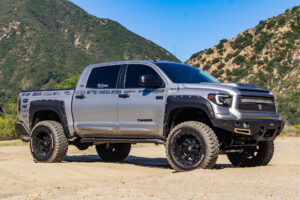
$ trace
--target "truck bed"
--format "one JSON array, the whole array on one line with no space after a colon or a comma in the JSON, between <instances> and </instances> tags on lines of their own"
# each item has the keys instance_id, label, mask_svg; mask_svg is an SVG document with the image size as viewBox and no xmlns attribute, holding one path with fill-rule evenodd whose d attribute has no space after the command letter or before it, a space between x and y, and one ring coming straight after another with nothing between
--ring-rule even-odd
<instances>
[{"instance_id":1,"label":"truck bed","mask_svg":"<svg viewBox=\"0 0 300 200\"><path fill-rule=\"evenodd\" d=\"M68 126L71 133L73 132L73 128L72 121L73 123L72 114L72 108L71 104L73 95L74 93L74 89L57 89L53 90L46 90L26 91L22 91L19 96L19 108L20 106L19 120L24 123L24 124L29 131L30 129L30 118L31 112L30 114L31 107L32 105L37 103L43 107L43 103L45 105L49 104L49 102L60 102L64 109L63 111L65 116L67 120L67 122L71 122Z\"/></svg>"}]
</instances>

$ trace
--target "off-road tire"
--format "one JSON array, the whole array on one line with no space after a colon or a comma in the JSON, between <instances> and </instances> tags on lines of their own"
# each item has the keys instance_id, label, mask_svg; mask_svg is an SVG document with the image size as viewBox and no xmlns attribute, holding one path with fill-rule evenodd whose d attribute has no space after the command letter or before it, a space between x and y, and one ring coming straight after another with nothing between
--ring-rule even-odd
<instances>
[{"instance_id":1,"label":"off-road tire","mask_svg":"<svg viewBox=\"0 0 300 200\"><path fill-rule=\"evenodd\" d=\"M59 122L48 120L44 121L42 121L36 124L33 129L31 133L30 142L30 147L31 153L33 157L36 162L59 162L63 161L65 156L66 156L68 149L68 141L66 137L62 126ZM41 139L42 135L43 136L49 139L48 143ZM41 147L41 143L42 143L50 148L42 147ZM43 148L44 149L49 149L44 152Z\"/></svg>"},{"instance_id":2,"label":"off-road tire","mask_svg":"<svg viewBox=\"0 0 300 200\"><path fill-rule=\"evenodd\" d=\"M188 121L180 124L173 128L168 136L166 144L166 154L168 161L172 168L178 171L183 171L192 170L198 168L210 169L213 168L217 160L219 151L219 143L217 137L212 129L207 125L203 123L195 121ZM181 149L187 149L188 153L191 152L195 152L195 147L199 158L191 162L197 162L195 163L189 164L183 163L187 160L182 157L188 154L183 153L184 150L180 150L177 148L181 140L186 141L181 143L186 146L181 145ZM190 146L186 147L187 141ZM192 140L195 142L188 142Z\"/></svg>"},{"instance_id":3,"label":"off-road tire","mask_svg":"<svg viewBox=\"0 0 300 200\"><path fill-rule=\"evenodd\" d=\"M129 154L131 149L131 144L125 143L111 143L109 144L102 144L96 145L96 150L98 154L103 161L110 162L116 162L124 160Z\"/></svg>"},{"instance_id":4,"label":"off-road tire","mask_svg":"<svg viewBox=\"0 0 300 200\"><path fill-rule=\"evenodd\" d=\"M255 151L256 151L256 155L252 157L247 157L250 155L246 156L248 151L248 155L250 150L253 151L252 149L245 149L243 152L239 153L233 153L227 154L228 158L233 165L237 167L248 167L265 166L269 163L273 156L274 152L274 142L272 141L263 141L258 144Z\"/></svg>"}]
</instances>

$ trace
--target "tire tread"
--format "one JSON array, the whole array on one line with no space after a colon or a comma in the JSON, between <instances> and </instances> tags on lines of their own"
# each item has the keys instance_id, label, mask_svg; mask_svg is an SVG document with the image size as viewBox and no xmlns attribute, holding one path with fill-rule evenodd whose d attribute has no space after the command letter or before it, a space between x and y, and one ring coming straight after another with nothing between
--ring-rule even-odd
<instances>
[{"instance_id":1,"label":"tire tread","mask_svg":"<svg viewBox=\"0 0 300 200\"><path fill-rule=\"evenodd\" d=\"M174 131L182 127L190 126L198 130L202 135L203 136L206 143L206 154L204 160L200 165L201 168L208 169L212 169L215 165L216 162L218 158L219 150L219 143L216 135L212 129L207 125L201 122L195 121L188 121L181 123L176 126L173 128L168 136L166 146L166 154L168 161L172 168L176 171L187 171L180 168L174 163L170 157L169 149L170 141L173 135Z\"/></svg>"}]
</instances>

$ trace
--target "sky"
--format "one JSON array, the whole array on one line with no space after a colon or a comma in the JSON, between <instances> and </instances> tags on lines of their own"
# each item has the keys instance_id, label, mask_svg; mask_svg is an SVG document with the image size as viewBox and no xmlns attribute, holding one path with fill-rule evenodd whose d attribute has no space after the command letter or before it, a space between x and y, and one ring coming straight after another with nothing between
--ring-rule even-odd
<instances>
[{"instance_id":1,"label":"sky","mask_svg":"<svg viewBox=\"0 0 300 200\"><path fill-rule=\"evenodd\" d=\"M153 42L166 49L182 61L187 60L192 54L215 45L222 39L229 39L244 31L257 25L260 20L264 20L282 13L286 10L300 4L300 0L69 0L79 6L91 14L100 18L107 18L116 21L131 31Z\"/></svg>"}]
</instances>

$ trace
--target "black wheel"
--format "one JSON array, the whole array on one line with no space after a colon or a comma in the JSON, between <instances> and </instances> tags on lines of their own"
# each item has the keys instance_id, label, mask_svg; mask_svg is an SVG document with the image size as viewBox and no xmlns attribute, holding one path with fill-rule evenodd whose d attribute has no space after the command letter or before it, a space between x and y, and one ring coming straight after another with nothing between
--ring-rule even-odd
<instances>
[{"instance_id":1,"label":"black wheel","mask_svg":"<svg viewBox=\"0 0 300 200\"><path fill-rule=\"evenodd\" d=\"M35 161L40 162L61 162L67 154L68 146L68 141L63 130L62 126L59 122L53 121L47 120L49 121L42 121L36 124L33 129L30 140L30 145L31 153Z\"/></svg>"},{"instance_id":2,"label":"black wheel","mask_svg":"<svg viewBox=\"0 0 300 200\"><path fill-rule=\"evenodd\" d=\"M265 142L261 142L255 147L251 147L245 148L243 152L239 153L233 153L227 154L228 158L233 165L237 167L250 167L261 166L265 166L269 163L273 156L274 152L274 142L272 141L263 141Z\"/></svg>"},{"instance_id":3,"label":"black wheel","mask_svg":"<svg viewBox=\"0 0 300 200\"><path fill-rule=\"evenodd\" d=\"M114 162L121 161L125 159L128 156L131 149L131 144L123 143L109 143L105 144L102 144L96 145L96 150L98 154L102 159L103 161Z\"/></svg>"},{"instance_id":4,"label":"black wheel","mask_svg":"<svg viewBox=\"0 0 300 200\"><path fill-rule=\"evenodd\" d=\"M213 168L218 157L219 149L219 144L216 136L212 129L204 123L193 121L189 121L180 124L173 128L170 133L167 139L166 149L166 153L169 163L176 171L180 171L191 170L197 168Z\"/></svg>"}]
</instances>

